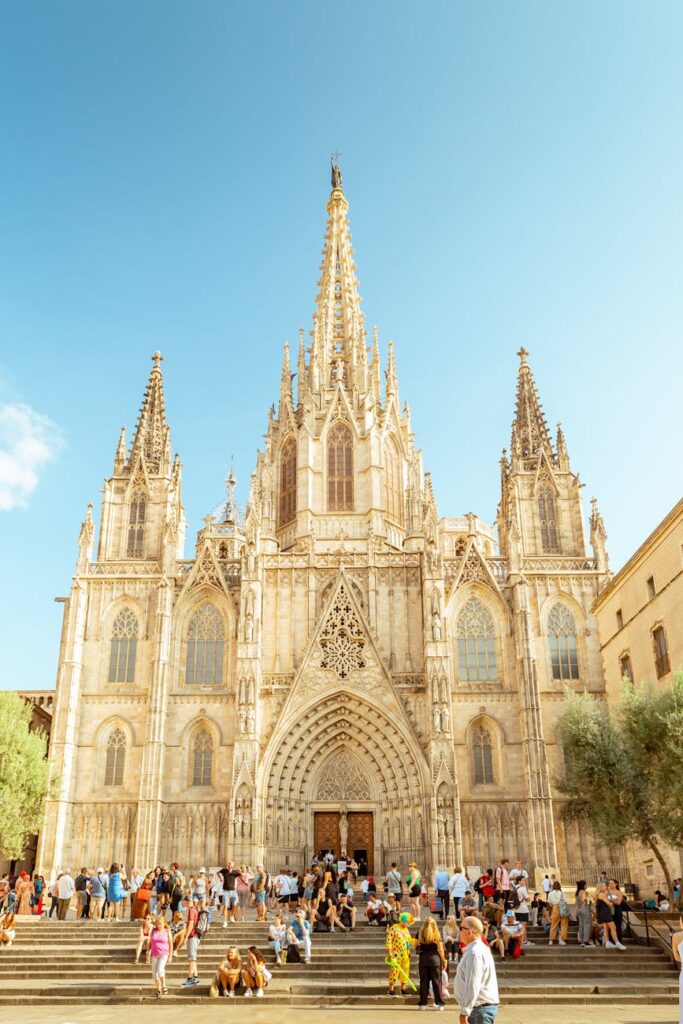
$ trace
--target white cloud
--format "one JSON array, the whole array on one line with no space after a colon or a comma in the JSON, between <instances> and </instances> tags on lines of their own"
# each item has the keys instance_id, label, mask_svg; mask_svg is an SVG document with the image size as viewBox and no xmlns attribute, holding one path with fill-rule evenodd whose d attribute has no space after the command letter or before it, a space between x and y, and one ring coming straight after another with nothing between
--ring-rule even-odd
<instances>
[{"instance_id":1,"label":"white cloud","mask_svg":"<svg viewBox=\"0 0 683 1024\"><path fill-rule=\"evenodd\" d=\"M40 472L46 464L56 457L63 444L61 429L47 417L35 411L31 406L21 403L0 403L0 509L5 511L27 505L30 497L38 484Z\"/></svg>"}]
</instances>

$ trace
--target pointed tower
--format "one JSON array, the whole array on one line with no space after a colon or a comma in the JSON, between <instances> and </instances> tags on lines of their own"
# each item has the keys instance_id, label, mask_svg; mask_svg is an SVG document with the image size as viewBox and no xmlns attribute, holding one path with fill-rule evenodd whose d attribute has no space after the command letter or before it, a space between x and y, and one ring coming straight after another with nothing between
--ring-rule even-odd
<instances>
[{"instance_id":1,"label":"pointed tower","mask_svg":"<svg viewBox=\"0 0 683 1024\"><path fill-rule=\"evenodd\" d=\"M172 553L172 559L182 557L185 529L185 521L181 501L181 471L179 461L173 462L170 429L166 416L162 369L162 354L157 351L152 358L153 365L144 394L132 444L127 452L125 428L122 428L115 456L113 473L104 485L98 561L133 560L164 560L168 548Z\"/></svg>"},{"instance_id":2,"label":"pointed tower","mask_svg":"<svg viewBox=\"0 0 683 1024\"><path fill-rule=\"evenodd\" d=\"M552 555L583 557L587 555L579 479L571 470L564 433L558 423L557 446L553 446L526 351L522 347L518 353L520 361L518 372L514 421L512 425L510 459L505 454L502 463L502 487L498 518L501 553L509 557L508 531L511 518L516 520L523 555L529 557Z\"/></svg>"}]
</instances>

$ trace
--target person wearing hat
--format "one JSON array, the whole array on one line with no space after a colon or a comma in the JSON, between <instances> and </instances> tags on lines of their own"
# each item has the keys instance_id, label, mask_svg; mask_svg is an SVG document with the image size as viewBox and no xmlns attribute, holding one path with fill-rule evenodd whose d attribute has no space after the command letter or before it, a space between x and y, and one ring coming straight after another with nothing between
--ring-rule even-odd
<instances>
[{"instance_id":1,"label":"person wearing hat","mask_svg":"<svg viewBox=\"0 0 683 1024\"><path fill-rule=\"evenodd\" d=\"M503 918L501 925L501 931L506 953L509 956L515 954L515 950L518 945L522 945L526 940L526 924L516 921L516 916L514 910L508 909Z\"/></svg>"},{"instance_id":2,"label":"person wearing hat","mask_svg":"<svg viewBox=\"0 0 683 1024\"><path fill-rule=\"evenodd\" d=\"M410 935L409 928L415 922L412 914L402 911L397 922L388 928L386 939L387 960L390 961L389 986L388 991L391 996L395 995L395 986L399 982L401 994L406 994L410 968L410 954L417 941Z\"/></svg>"}]
</instances>

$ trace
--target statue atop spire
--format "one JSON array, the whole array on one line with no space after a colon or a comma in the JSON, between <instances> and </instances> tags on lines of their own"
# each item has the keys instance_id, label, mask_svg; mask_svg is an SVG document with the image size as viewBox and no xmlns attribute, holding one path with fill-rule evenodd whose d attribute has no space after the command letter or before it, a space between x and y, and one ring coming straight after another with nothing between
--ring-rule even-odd
<instances>
[{"instance_id":1,"label":"statue atop spire","mask_svg":"<svg viewBox=\"0 0 683 1024\"><path fill-rule=\"evenodd\" d=\"M332 188L342 190L343 186L343 178L341 168L339 162L341 155L339 151L335 150L332 154L331 159L331 180Z\"/></svg>"},{"instance_id":2,"label":"statue atop spire","mask_svg":"<svg viewBox=\"0 0 683 1024\"><path fill-rule=\"evenodd\" d=\"M242 530L244 524L244 517L235 497L236 483L236 478L232 461L231 462L229 472L225 480L226 490L226 496L223 502L220 503L208 519L218 525L230 525Z\"/></svg>"}]
</instances>

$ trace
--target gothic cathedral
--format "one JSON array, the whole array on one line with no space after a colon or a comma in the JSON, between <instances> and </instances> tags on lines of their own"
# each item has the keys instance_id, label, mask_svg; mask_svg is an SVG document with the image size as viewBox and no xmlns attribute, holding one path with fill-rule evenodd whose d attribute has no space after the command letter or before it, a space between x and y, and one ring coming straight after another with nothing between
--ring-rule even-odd
<instances>
[{"instance_id":1,"label":"gothic cathedral","mask_svg":"<svg viewBox=\"0 0 683 1024\"><path fill-rule=\"evenodd\" d=\"M593 503L588 555L579 485L560 426L551 440L526 353L521 349L510 451L501 455L501 495L495 528L473 515L439 518L430 477L415 444L408 405L401 405L393 345L382 382L377 331L367 349L341 173L335 165L310 348L300 332L295 375L285 346L278 408L270 411L264 450L258 453L245 514L236 506L232 473L224 502L198 532L193 558L185 559L180 459L172 453L159 353L155 355L132 445L122 433L104 490L96 561L91 505L81 528L77 566L64 612L51 749L55 794L48 804L39 854L40 871L118 861L143 868L176 860L188 868L234 861L301 868L321 846L365 857L372 872L414 859L426 870L457 863L486 866L503 855L524 857L527 867L596 864L593 839L561 823L552 781L563 759L554 729L565 685L603 695L604 682L592 603L608 574L604 523Z\"/></svg>"}]
</instances>

